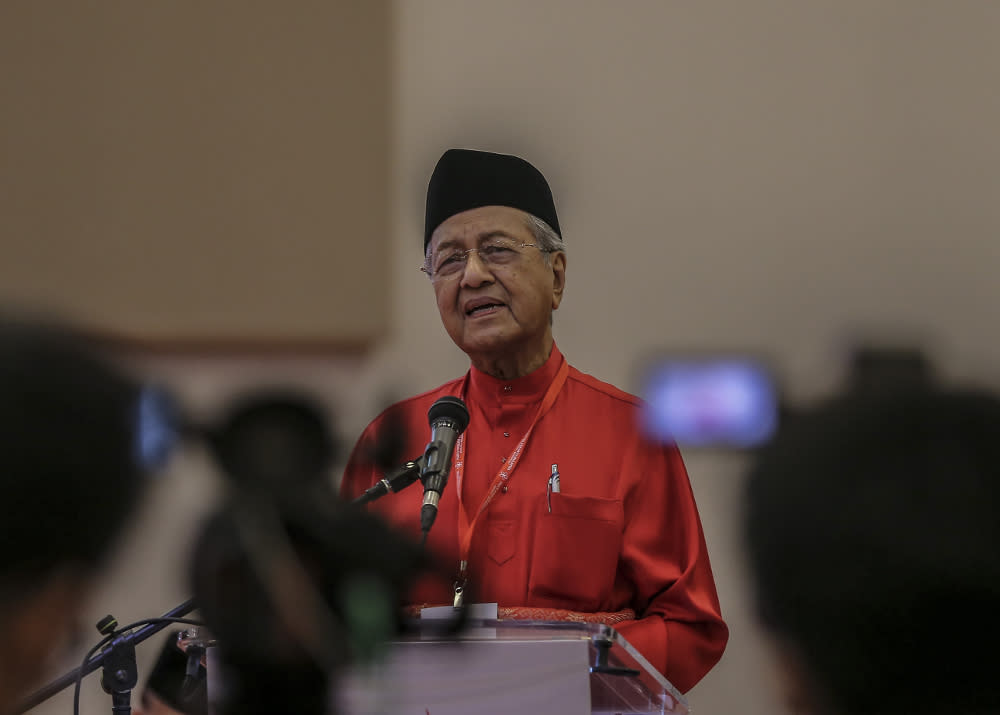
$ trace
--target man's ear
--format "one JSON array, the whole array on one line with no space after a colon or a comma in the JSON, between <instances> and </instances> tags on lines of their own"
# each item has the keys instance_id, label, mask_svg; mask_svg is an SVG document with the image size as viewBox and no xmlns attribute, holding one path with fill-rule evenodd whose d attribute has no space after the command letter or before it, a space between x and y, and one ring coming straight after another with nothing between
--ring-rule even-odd
<instances>
[{"instance_id":1,"label":"man's ear","mask_svg":"<svg viewBox=\"0 0 1000 715\"><path fill-rule=\"evenodd\" d=\"M551 255L551 267L554 279L552 305L552 309L557 310L561 301L565 287L566 275L566 254L562 252L556 252Z\"/></svg>"}]
</instances>

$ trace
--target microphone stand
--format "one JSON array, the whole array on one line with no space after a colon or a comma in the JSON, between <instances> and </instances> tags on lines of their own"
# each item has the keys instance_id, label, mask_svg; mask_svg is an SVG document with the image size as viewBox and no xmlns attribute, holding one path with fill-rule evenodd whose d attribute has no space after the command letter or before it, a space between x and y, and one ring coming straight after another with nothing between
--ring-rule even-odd
<instances>
[{"instance_id":1,"label":"microphone stand","mask_svg":"<svg viewBox=\"0 0 1000 715\"><path fill-rule=\"evenodd\" d=\"M137 682L137 673L134 646L174 623L170 619L183 617L196 608L193 600L188 600L163 615L164 621L151 623L128 633L123 633L112 640L109 645L93 656L83 665L47 684L21 702L12 713L19 715L35 707L98 668L103 668L102 685L113 697L112 713L130 713L130 691ZM100 629L107 619L101 619Z\"/></svg>"},{"instance_id":2,"label":"microphone stand","mask_svg":"<svg viewBox=\"0 0 1000 715\"><path fill-rule=\"evenodd\" d=\"M417 459L408 462L394 472L384 477L363 493L350 502L354 505L363 505L376 500L391 492L398 492L419 480L425 465L425 457L421 456Z\"/></svg>"},{"instance_id":3,"label":"microphone stand","mask_svg":"<svg viewBox=\"0 0 1000 715\"><path fill-rule=\"evenodd\" d=\"M138 672L135 653L135 644L126 633L113 638L105 652L102 667L101 684L103 689L112 696L112 714L131 715L131 693L138 681ZM109 616L102 620L99 630L106 635L112 635L118 624L113 617Z\"/></svg>"}]
</instances>

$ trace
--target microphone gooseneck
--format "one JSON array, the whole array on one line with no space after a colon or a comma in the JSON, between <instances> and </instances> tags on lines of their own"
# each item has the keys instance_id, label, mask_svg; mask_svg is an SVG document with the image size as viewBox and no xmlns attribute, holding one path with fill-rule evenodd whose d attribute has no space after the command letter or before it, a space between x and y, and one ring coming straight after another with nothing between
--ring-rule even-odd
<instances>
[{"instance_id":1,"label":"microphone gooseneck","mask_svg":"<svg viewBox=\"0 0 1000 715\"><path fill-rule=\"evenodd\" d=\"M362 505L367 504L386 495L391 492L398 492L420 479L425 461L422 454L419 458L407 462L400 467L387 474L375 484L351 502L356 505Z\"/></svg>"}]
</instances>

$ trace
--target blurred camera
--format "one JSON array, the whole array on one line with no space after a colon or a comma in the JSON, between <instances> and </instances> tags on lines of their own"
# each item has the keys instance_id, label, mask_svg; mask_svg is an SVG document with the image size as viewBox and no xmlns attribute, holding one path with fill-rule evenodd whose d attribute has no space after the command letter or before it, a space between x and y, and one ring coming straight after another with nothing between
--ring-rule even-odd
<instances>
[{"instance_id":1,"label":"blurred camera","mask_svg":"<svg viewBox=\"0 0 1000 715\"><path fill-rule=\"evenodd\" d=\"M780 400L773 373L762 361L746 356L733 355L692 358L664 357L650 362L641 374L640 395L644 401L641 418L644 435L653 440L688 447L743 449L755 447L767 441L776 430L779 422Z\"/></svg>"}]
</instances>

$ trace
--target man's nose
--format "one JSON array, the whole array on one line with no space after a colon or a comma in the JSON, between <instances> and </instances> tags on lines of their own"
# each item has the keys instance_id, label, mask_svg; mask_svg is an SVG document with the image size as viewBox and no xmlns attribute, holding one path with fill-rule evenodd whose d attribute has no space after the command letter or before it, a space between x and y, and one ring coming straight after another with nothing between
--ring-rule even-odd
<instances>
[{"instance_id":1,"label":"man's nose","mask_svg":"<svg viewBox=\"0 0 1000 715\"><path fill-rule=\"evenodd\" d=\"M481 258L478 251L474 250L468 253L462 276L462 285L468 287L477 287L492 281L494 277L489 267Z\"/></svg>"}]
</instances>

